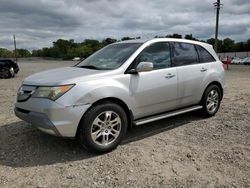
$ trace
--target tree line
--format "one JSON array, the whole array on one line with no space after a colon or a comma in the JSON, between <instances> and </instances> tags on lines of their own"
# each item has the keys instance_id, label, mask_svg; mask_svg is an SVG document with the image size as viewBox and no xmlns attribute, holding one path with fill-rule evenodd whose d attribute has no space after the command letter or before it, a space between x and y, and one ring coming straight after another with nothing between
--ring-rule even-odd
<instances>
[{"instance_id":1,"label":"tree line","mask_svg":"<svg viewBox=\"0 0 250 188\"><path fill-rule=\"evenodd\" d=\"M112 38L107 38L101 41L91 39L87 39L80 43L76 42L72 39L67 40L63 39L59 39L56 41L54 41L52 46L30 51L26 49L17 49L16 52L17 57L46 57L66 59L71 59L77 57L85 58L101 48L107 45L115 42L120 41L135 39L140 39L140 37L133 38L129 37L124 37L119 40ZM222 40L218 40L218 52L237 52L250 51L250 38L246 41L240 42L236 42L232 39L226 38ZM177 34L171 34L173 35L159 36L155 36L155 38L181 38L210 43L208 44L214 45L216 39L212 38L206 40L199 40L191 35L193 34L188 34L184 36ZM14 57L14 51L9 50L4 48L0 48L0 57Z\"/></svg>"}]
</instances>

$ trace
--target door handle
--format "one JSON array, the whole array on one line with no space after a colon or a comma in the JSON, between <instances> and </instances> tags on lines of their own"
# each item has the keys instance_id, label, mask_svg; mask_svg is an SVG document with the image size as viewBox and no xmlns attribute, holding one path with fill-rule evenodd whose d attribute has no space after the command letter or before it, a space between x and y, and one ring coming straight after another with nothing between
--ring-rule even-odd
<instances>
[{"instance_id":1,"label":"door handle","mask_svg":"<svg viewBox=\"0 0 250 188\"><path fill-rule=\"evenodd\" d=\"M202 67L200 71L203 72L207 71L209 69Z\"/></svg>"},{"instance_id":2,"label":"door handle","mask_svg":"<svg viewBox=\"0 0 250 188\"><path fill-rule=\"evenodd\" d=\"M175 74L168 73L165 77L167 79L169 79L175 77Z\"/></svg>"}]
</instances>

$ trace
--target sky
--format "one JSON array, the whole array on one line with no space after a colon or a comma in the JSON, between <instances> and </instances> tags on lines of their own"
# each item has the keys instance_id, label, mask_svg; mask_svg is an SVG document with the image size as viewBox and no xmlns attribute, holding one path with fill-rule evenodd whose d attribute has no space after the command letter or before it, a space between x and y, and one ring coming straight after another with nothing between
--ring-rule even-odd
<instances>
[{"instance_id":1,"label":"sky","mask_svg":"<svg viewBox=\"0 0 250 188\"><path fill-rule=\"evenodd\" d=\"M195 38L202 39L206 39L214 37L216 12L213 6L214 0L0 0L0 48L4 48L13 49L13 34L16 34L17 48L25 48L30 50L45 47L52 46L52 42L60 38L67 39L73 39L77 42L81 42L85 39L94 39L101 40L108 37L119 39L126 36L133 37L152 38L157 35L162 36L169 34L178 33L183 35L192 33ZM245 41L250 38L250 0L221 0L223 7L221 10L220 19L219 38L224 38L229 37L237 41Z\"/></svg>"}]
</instances>

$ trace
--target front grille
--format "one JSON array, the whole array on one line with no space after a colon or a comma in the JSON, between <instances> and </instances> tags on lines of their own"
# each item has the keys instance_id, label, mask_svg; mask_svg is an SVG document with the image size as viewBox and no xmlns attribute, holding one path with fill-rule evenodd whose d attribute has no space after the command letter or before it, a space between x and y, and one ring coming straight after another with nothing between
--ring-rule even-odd
<instances>
[{"instance_id":1,"label":"front grille","mask_svg":"<svg viewBox=\"0 0 250 188\"><path fill-rule=\"evenodd\" d=\"M17 95L17 101L19 102L23 102L28 100L32 95L35 91L36 90L36 86L34 86L22 85L19 89Z\"/></svg>"}]
</instances>

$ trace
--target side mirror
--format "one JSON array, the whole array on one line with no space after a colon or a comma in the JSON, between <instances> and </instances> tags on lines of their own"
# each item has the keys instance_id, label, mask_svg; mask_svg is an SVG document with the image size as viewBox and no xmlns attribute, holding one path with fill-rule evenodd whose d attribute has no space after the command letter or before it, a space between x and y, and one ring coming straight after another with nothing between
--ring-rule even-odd
<instances>
[{"instance_id":1,"label":"side mirror","mask_svg":"<svg viewBox=\"0 0 250 188\"><path fill-rule=\"evenodd\" d=\"M153 69L153 63L151 62L141 62L137 65L136 70L138 72L146 72L154 70Z\"/></svg>"}]
</instances>

